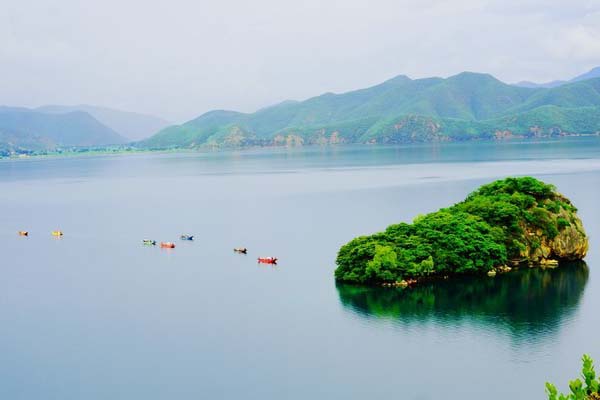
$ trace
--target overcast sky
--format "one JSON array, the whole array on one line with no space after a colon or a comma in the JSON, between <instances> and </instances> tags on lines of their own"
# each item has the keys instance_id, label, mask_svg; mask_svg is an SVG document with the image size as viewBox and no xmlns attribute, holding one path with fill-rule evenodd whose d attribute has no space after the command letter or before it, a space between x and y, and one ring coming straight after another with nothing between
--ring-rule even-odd
<instances>
[{"instance_id":1,"label":"overcast sky","mask_svg":"<svg viewBox=\"0 0 600 400\"><path fill-rule=\"evenodd\" d=\"M186 1L110 0L94 1L68 0L0 0L0 104L31 107L47 104L94 104L154 114L179 122L216 108L249 111L287 99L302 99L326 92L341 92L372 85L399 74L405 74L413 78L436 76L446 77L465 70L490 73L508 83L522 80L545 81L572 77L600 64L600 0L519 0L402 1L398 0L251 0Z\"/></svg>"}]
</instances>

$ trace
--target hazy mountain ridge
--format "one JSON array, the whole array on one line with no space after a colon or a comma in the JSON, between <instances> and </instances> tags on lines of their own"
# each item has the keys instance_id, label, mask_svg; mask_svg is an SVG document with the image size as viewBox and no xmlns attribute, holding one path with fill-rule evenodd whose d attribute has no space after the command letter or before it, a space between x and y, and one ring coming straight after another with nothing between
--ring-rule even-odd
<instances>
[{"instance_id":1,"label":"hazy mountain ridge","mask_svg":"<svg viewBox=\"0 0 600 400\"><path fill-rule=\"evenodd\" d=\"M447 78L429 78L412 80L402 75L372 87L339 94L328 93L300 102L286 102L248 114L231 111L212 111L186 123L167 128L137 145L144 148L195 147L236 147L252 145L288 145L342 143L401 143L502 138L516 136L548 136L574 134L597 134L600 130L600 78L583 80L553 88L527 88L506 84L487 74L466 72Z\"/></svg>"},{"instance_id":2,"label":"hazy mountain ridge","mask_svg":"<svg viewBox=\"0 0 600 400\"><path fill-rule=\"evenodd\" d=\"M61 114L49 114L25 108L7 107L0 106L0 149L11 150L17 149L38 150L49 150L62 146L96 146L125 143L127 140L113 130L104 125L87 113L82 111L77 111Z\"/></svg>"},{"instance_id":3,"label":"hazy mountain ridge","mask_svg":"<svg viewBox=\"0 0 600 400\"><path fill-rule=\"evenodd\" d=\"M75 111L82 111L86 112L102 123L129 140L134 141L145 139L160 130L170 125L171 123L161 118L152 115L140 113L117 110L111 108L87 105L81 105L68 106L60 105L50 105L39 107L35 110L47 113L58 114L62 114Z\"/></svg>"},{"instance_id":4,"label":"hazy mountain ridge","mask_svg":"<svg viewBox=\"0 0 600 400\"><path fill-rule=\"evenodd\" d=\"M517 86L531 88L553 88L561 86L566 84L600 77L600 67L596 67L591 70L583 74L577 76L569 80L558 80L542 83L537 83L529 81L524 81L518 82L513 85Z\"/></svg>"}]
</instances>

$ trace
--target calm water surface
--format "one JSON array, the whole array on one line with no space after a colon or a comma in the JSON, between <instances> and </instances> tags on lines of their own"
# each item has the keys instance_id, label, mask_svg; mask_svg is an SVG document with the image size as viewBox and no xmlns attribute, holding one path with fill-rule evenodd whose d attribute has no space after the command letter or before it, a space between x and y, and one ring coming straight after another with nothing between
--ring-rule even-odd
<instances>
[{"instance_id":1,"label":"calm water surface","mask_svg":"<svg viewBox=\"0 0 600 400\"><path fill-rule=\"evenodd\" d=\"M544 399L544 381L552 380L564 387L578 373L580 355L587 351L600 361L600 277L600 242L600 138L542 142L403 147L347 147L198 154L176 154L0 161L0 399L381 399ZM524 270L492 279L467 279L404 291L336 285L333 278L337 248L357 235L370 233L458 201L483 183L501 176L531 174L554 184L576 204L592 242L587 262L549 271ZM175 250L143 247L140 241L144 238L178 241ZM258 255L280 257L278 267L255 264ZM178 242L180 233L195 234L195 242ZM247 256L232 253L236 245L250 248ZM66 236L54 240L48 232L61 228ZM30 230L29 239L15 235L21 229Z\"/></svg>"}]
</instances>

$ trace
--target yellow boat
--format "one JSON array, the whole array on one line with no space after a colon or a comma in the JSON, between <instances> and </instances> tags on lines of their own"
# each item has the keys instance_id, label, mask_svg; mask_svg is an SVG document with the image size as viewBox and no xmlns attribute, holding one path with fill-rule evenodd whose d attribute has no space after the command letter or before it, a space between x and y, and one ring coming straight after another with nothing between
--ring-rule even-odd
<instances>
[{"instance_id":1,"label":"yellow boat","mask_svg":"<svg viewBox=\"0 0 600 400\"><path fill-rule=\"evenodd\" d=\"M52 236L56 236L58 237L63 236L63 232L61 231L53 231L51 232Z\"/></svg>"}]
</instances>

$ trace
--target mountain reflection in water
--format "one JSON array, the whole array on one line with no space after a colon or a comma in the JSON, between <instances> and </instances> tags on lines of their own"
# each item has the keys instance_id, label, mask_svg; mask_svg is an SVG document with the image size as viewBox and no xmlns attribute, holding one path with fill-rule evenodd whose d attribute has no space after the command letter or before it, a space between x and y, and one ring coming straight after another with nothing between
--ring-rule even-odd
<instances>
[{"instance_id":1,"label":"mountain reflection in water","mask_svg":"<svg viewBox=\"0 0 600 400\"><path fill-rule=\"evenodd\" d=\"M399 288L363 287L340 283L336 284L342 305L361 317L390 319L399 324L404 325L433 322L445 325L457 324L461 322L474 322L508 329L517 336L532 336L543 332L547 333L555 331L561 326L561 321L572 315L577 308L588 280L589 270L584 261L564 264L558 269L524 268L491 278L487 277L475 277L457 278L432 282L405 289Z\"/></svg>"}]
</instances>

